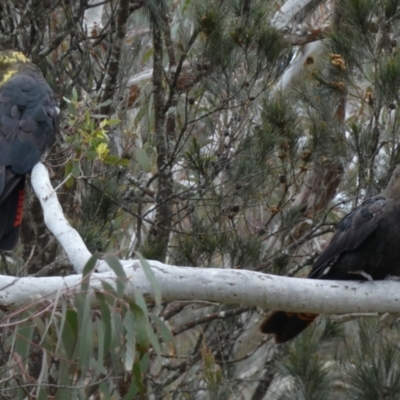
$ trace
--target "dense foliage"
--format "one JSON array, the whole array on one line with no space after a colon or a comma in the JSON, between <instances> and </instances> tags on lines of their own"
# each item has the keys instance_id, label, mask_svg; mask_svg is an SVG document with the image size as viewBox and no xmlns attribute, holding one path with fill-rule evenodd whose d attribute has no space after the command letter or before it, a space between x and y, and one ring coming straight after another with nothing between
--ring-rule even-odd
<instances>
[{"instance_id":1,"label":"dense foliage","mask_svg":"<svg viewBox=\"0 0 400 400\"><path fill-rule=\"evenodd\" d=\"M103 2L3 0L0 5L1 48L19 49L40 66L59 98L62 111L58 139L47 159L64 211L92 252L117 254L120 259L138 256L184 266L235 268L304 277L342 215L365 198L381 191L400 159L399 110L400 59L398 47L400 0L345 0L313 2L282 29L273 17L284 2L240 0L225 1L107 0ZM0 389L2 398L101 398L208 399L400 399L398 328L383 329L373 317L344 323L345 318L323 319L290 344L278 347L257 331L262 310L197 302L177 302L148 305L138 293L133 303L123 297L123 287L97 294L99 307L91 309L83 280L82 293L73 302L62 298L54 303L37 302L27 309L2 314ZM33 196L25 213L21 247L1 259L3 270L14 275L40 274L52 275L72 273L61 256L62 251L44 227L39 205ZM118 277L124 274L114 256L105 256Z\"/></svg>"}]
</instances>

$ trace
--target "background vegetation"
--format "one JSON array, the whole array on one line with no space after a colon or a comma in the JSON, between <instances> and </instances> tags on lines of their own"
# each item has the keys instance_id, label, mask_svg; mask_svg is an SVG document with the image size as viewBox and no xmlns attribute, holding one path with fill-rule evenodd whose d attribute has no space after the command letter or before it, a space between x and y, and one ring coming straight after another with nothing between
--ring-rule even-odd
<instances>
[{"instance_id":1,"label":"background vegetation","mask_svg":"<svg viewBox=\"0 0 400 400\"><path fill-rule=\"evenodd\" d=\"M62 110L58 140L47 159L60 198L66 214L92 252L116 254L121 260L138 254L174 265L247 269L276 274L305 276L340 218L363 199L382 190L400 159L399 113L400 55L398 48L400 0L360 0L312 1L283 26L275 16L284 3L257 0L205 1L134 0L76 1L3 0L0 5L0 47L21 50L40 66L59 99ZM134 303L123 298L123 286L97 295L100 307L91 309L82 283L82 295L73 302L61 298L54 304L35 303L29 308L1 315L0 354L0 398L225 399L400 399L399 331L397 325L384 330L374 317L354 320L353 316L322 319L293 342L279 347L258 333L258 324L264 310L199 302L176 302L148 307L138 293ZM2 269L7 274L44 276L72 273L59 247L44 226L39 203L32 195L25 210L21 244L12 254L2 255ZM111 268L123 275L114 257L107 256Z\"/></svg>"}]
</instances>

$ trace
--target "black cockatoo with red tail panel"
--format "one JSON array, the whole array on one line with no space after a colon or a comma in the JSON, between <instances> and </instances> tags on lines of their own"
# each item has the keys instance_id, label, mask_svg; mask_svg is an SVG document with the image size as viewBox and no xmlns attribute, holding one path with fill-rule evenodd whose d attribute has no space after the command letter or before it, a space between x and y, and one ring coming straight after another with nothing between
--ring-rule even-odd
<instances>
[{"instance_id":1,"label":"black cockatoo with red tail panel","mask_svg":"<svg viewBox=\"0 0 400 400\"><path fill-rule=\"evenodd\" d=\"M25 177L55 140L56 126L58 110L55 94L46 81L38 67L21 53L9 50L0 52L0 250L12 250L18 242L21 223L24 194Z\"/></svg>"}]
</instances>

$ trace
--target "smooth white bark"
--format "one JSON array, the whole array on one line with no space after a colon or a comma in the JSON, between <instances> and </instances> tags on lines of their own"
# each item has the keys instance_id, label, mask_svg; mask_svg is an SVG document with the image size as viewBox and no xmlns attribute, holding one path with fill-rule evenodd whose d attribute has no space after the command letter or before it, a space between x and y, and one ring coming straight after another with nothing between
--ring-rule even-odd
<instances>
[{"instance_id":1,"label":"smooth white bark","mask_svg":"<svg viewBox=\"0 0 400 400\"><path fill-rule=\"evenodd\" d=\"M232 270L212 268L179 267L168 265L155 261L149 261L162 292L162 298L167 301L178 300L202 300L220 303L241 304L265 308L322 313L375 312L400 312L400 282L344 282L313 280L275 276L244 270ZM0 275L0 308L5 309L19 307L41 299L51 300L61 295L72 296L80 291L81 275L77 274L66 277L18 278ZM153 289L137 260L122 261L127 277L125 281L125 295L134 300L134 291L138 290L147 298L155 298ZM103 291L102 281L114 286L117 279L112 271L102 273L93 273L90 282L92 300L95 304L94 291Z\"/></svg>"},{"instance_id":2,"label":"smooth white bark","mask_svg":"<svg viewBox=\"0 0 400 400\"><path fill-rule=\"evenodd\" d=\"M323 2L323 0L288 0L285 4L280 7L279 11L277 11L271 21L271 24L278 29L285 29L288 25L296 20L301 20L300 16L304 13L309 9L314 9L318 4Z\"/></svg>"},{"instance_id":3,"label":"smooth white bark","mask_svg":"<svg viewBox=\"0 0 400 400\"><path fill-rule=\"evenodd\" d=\"M326 48L322 40L318 41L312 42L302 46L300 50L291 64L285 71L275 85L273 93L279 90L285 90L291 87L296 80L298 80L307 73L307 70L316 70L316 65L320 65L322 60L324 59L324 52L326 52ZM307 63L307 59L312 57L313 62L310 64Z\"/></svg>"},{"instance_id":4,"label":"smooth white bark","mask_svg":"<svg viewBox=\"0 0 400 400\"><path fill-rule=\"evenodd\" d=\"M91 7L86 9L84 15L84 22L86 26L86 30L88 31L89 35L93 35L94 33L96 37L98 34L98 32L95 32L103 28L102 17L104 5L100 2L96 0L91 0L87 3L93 7ZM100 5L96 5L96 3L99 4Z\"/></svg>"},{"instance_id":5,"label":"smooth white bark","mask_svg":"<svg viewBox=\"0 0 400 400\"><path fill-rule=\"evenodd\" d=\"M45 223L48 228L56 238L66 253L72 264L76 272L81 273L85 265L91 256L91 254L77 231L69 224L64 215L60 204L58 201L57 195L50 182L48 171L42 163L37 163L33 169L31 175L31 180L33 188L40 201L43 210Z\"/></svg>"},{"instance_id":6,"label":"smooth white bark","mask_svg":"<svg viewBox=\"0 0 400 400\"><path fill-rule=\"evenodd\" d=\"M312 280L274 276L245 270L212 268L179 267L165 264L155 261L148 261L161 288L163 300L203 300L224 303L240 304L292 311L302 311L322 313L377 312L400 312L400 282L344 282ZM82 272L84 266L91 255L79 235L70 225L64 216L56 194L52 188L46 168L39 163L32 172L32 185L40 200L44 211L45 223L60 243L77 272ZM36 278L32 277L18 278L0 275L0 308L6 309L19 307L40 299L53 299L60 295L71 296L80 291L81 275L77 274L66 277L46 277ZM153 298L153 289L137 260L121 260L126 276L125 285L125 295L129 298L134 298L134 290L138 290L146 297ZM102 291L102 281L115 286L116 277L104 261L100 261L95 271L106 271L92 274L90 284L92 298L95 302L94 291Z\"/></svg>"}]
</instances>

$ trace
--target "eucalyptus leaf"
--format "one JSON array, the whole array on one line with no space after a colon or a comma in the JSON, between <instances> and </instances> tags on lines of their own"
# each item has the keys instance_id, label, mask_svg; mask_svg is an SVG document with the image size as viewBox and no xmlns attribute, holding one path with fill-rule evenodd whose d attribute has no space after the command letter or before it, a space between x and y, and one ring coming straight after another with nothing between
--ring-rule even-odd
<instances>
[{"instance_id":1,"label":"eucalyptus leaf","mask_svg":"<svg viewBox=\"0 0 400 400\"><path fill-rule=\"evenodd\" d=\"M140 148L135 148L135 158L136 160L143 169L145 172L150 173L152 169L150 160L144 149Z\"/></svg>"}]
</instances>

